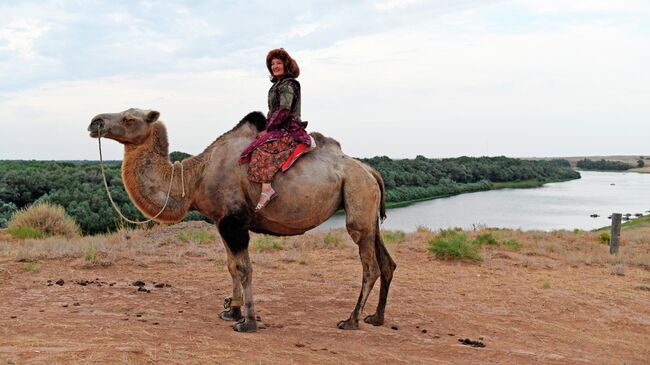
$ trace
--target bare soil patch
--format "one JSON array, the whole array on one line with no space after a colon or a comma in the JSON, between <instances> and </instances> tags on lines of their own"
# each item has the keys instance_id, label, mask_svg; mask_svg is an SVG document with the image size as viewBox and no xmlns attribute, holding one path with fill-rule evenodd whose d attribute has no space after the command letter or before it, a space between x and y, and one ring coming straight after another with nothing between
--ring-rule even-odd
<instances>
[{"instance_id":1,"label":"bare soil patch","mask_svg":"<svg viewBox=\"0 0 650 365\"><path fill-rule=\"evenodd\" d=\"M314 232L262 247L253 253L255 302L261 330L251 334L234 333L231 324L217 318L224 297L232 293L222 245L177 241L178 232L189 229L217 231L201 223L184 224L144 232L128 231L111 236L80 239L77 243L0 241L0 364L46 363L131 364L149 363L172 364L429 364L645 364L650 358L650 272L642 260L648 253L648 231L629 236L621 251L634 251L638 261L624 258L607 259L607 246L597 243L597 236L591 233L498 231L493 234L515 238L524 248L518 252L496 247L485 247L480 264L436 260L427 251L427 242L432 234L424 230L406 235L402 241L388 245L398 265L388 300L385 326L375 327L362 323L360 331L341 331L336 328L337 321L347 318L357 298L361 281L361 266L354 246L342 232L329 233L336 245L324 244L325 233ZM363 315L373 313L379 290L378 282ZM96 264L85 258L91 244L102 259ZM612 275L612 265L623 265L619 275ZM38 254L44 244L60 247ZM34 270L24 267L28 262L37 266Z\"/></svg>"}]
</instances>

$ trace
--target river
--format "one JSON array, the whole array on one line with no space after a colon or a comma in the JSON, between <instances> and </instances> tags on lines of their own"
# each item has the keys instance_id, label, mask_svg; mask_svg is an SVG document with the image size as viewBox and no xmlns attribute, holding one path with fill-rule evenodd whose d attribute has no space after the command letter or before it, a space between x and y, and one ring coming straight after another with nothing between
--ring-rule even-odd
<instances>
[{"instance_id":1,"label":"river","mask_svg":"<svg viewBox=\"0 0 650 365\"><path fill-rule=\"evenodd\" d=\"M470 229L476 226L483 226L530 230L580 229L588 230L609 225L611 221L607 217L612 213L647 213L650 209L650 174L613 172L598 172L580 171L583 178L559 183L550 183L538 188L522 189L507 189L470 193L416 203L405 207L389 209L386 213L388 217L382 226L383 229L413 231L420 225L434 229L457 227ZM344 215L336 215L319 227L327 229L344 227L345 223ZM599 218L591 218L590 214L598 214Z\"/></svg>"}]
</instances>

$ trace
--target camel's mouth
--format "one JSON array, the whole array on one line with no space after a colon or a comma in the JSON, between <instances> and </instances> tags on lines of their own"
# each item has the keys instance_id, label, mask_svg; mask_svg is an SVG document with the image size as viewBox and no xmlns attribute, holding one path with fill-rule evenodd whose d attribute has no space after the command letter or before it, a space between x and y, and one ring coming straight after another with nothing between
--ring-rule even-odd
<instances>
[{"instance_id":1,"label":"camel's mouth","mask_svg":"<svg viewBox=\"0 0 650 365\"><path fill-rule=\"evenodd\" d=\"M108 133L108 128L106 126L105 122L100 118L94 118L93 120L88 127L87 130L89 133L90 137L94 138L103 137Z\"/></svg>"},{"instance_id":2,"label":"camel's mouth","mask_svg":"<svg viewBox=\"0 0 650 365\"><path fill-rule=\"evenodd\" d=\"M89 135L91 138L95 138L104 137L108 132L105 130L99 130L101 131L95 130L90 130L90 127L89 129Z\"/></svg>"}]
</instances>

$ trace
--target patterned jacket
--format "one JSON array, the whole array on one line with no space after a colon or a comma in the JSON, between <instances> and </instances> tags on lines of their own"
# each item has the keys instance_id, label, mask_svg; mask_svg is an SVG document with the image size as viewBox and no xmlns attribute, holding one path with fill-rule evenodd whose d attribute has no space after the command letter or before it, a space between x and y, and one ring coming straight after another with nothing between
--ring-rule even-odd
<instances>
[{"instance_id":1,"label":"patterned jacket","mask_svg":"<svg viewBox=\"0 0 650 365\"><path fill-rule=\"evenodd\" d=\"M289 109L292 119L300 121L301 119L300 85L296 79L292 78L283 78L274 83L273 86L269 89L268 96L268 105L269 111L266 118L270 120L273 113L279 109Z\"/></svg>"}]
</instances>

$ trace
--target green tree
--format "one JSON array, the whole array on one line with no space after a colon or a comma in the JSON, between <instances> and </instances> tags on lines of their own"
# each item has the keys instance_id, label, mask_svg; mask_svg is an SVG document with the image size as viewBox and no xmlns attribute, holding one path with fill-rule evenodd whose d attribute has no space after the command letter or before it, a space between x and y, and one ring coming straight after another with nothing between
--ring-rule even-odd
<instances>
[{"instance_id":1,"label":"green tree","mask_svg":"<svg viewBox=\"0 0 650 365\"><path fill-rule=\"evenodd\" d=\"M170 156L170 160L173 162L177 161L181 161L189 157L193 157L190 154L178 151L174 151L168 156Z\"/></svg>"},{"instance_id":2,"label":"green tree","mask_svg":"<svg viewBox=\"0 0 650 365\"><path fill-rule=\"evenodd\" d=\"M7 203L0 200L0 228L5 228L12 215L16 212L17 208L15 204L11 203L12 202Z\"/></svg>"}]
</instances>

